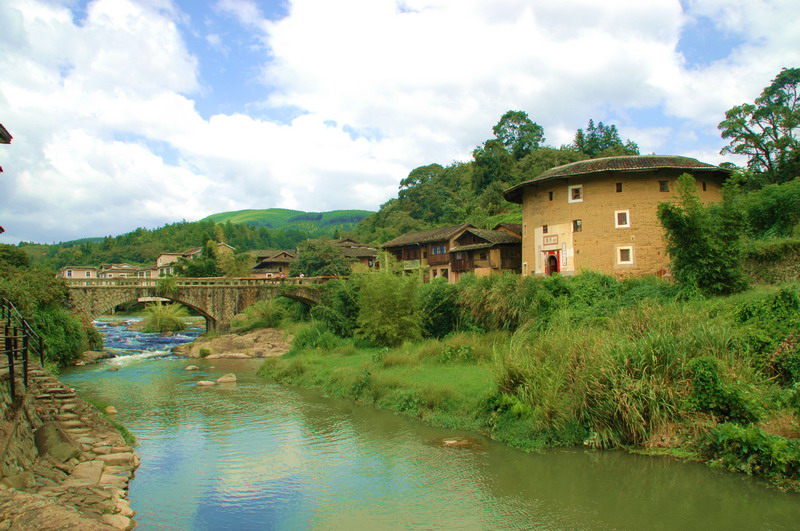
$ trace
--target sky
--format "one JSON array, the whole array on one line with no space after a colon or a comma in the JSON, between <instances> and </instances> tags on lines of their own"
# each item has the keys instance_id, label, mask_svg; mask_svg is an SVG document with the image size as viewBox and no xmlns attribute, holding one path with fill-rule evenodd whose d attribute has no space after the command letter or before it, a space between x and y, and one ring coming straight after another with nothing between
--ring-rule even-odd
<instances>
[{"instance_id":1,"label":"sky","mask_svg":"<svg viewBox=\"0 0 800 531\"><path fill-rule=\"evenodd\" d=\"M637 142L642 153L690 156L709 163L747 162L718 154L725 144L716 127L730 107L754 100L782 68L800 67L800 2L794 0L265 0L1 0L0 9L0 121L14 137L10 145L0 145L0 215L1 243L50 242L118 234L232 210L278 208L318 211L342 209L374 210L397 194L399 181L417 166L468 161L474 148L493 136L491 129L506 110L522 110L544 128L547 145L568 144L590 119L616 125L622 138Z\"/></svg>"}]
</instances>

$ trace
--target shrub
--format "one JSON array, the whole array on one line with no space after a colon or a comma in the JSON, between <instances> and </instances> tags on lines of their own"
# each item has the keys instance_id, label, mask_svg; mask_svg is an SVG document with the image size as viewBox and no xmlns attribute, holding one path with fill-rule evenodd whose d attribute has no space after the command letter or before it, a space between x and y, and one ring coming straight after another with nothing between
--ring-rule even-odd
<instances>
[{"instance_id":1,"label":"shrub","mask_svg":"<svg viewBox=\"0 0 800 531\"><path fill-rule=\"evenodd\" d=\"M378 345L395 346L407 340L419 339L421 335L421 316L419 311L417 295L420 281L416 276L395 275L388 273L371 273L360 277L358 328L359 335Z\"/></svg>"},{"instance_id":2,"label":"shrub","mask_svg":"<svg viewBox=\"0 0 800 531\"><path fill-rule=\"evenodd\" d=\"M359 309L359 286L355 279L334 279L329 281L324 285L321 303L311 310L311 317L323 322L331 331L342 337L352 337L356 328Z\"/></svg>"},{"instance_id":3,"label":"shrub","mask_svg":"<svg viewBox=\"0 0 800 531\"><path fill-rule=\"evenodd\" d=\"M743 203L749 230L754 236L790 236L800 222L800 177L782 184L768 185L744 198Z\"/></svg>"},{"instance_id":4,"label":"shrub","mask_svg":"<svg viewBox=\"0 0 800 531\"><path fill-rule=\"evenodd\" d=\"M661 202L658 207L658 217L666 231L667 249L671 259L671 269L675 278L688 294L698 291L705 295L717 295L734 293L743 290L746 284L741 268L742 256L739 240L743 224L741 211L734 205L727 193L723 205L707 207L702 204L696 191L695 179L690 174L683 174L678 178L677 191L680 197L680 204Z\"/></svg>"},{"instance_id":5,"label":"shrub","mask_svg":"<svg viewBox=\"0 0 800 531\"><path fill-rule=\"evenodd\" d=\"M725 419L738 422L751 423L758 420L759 414L757 406L747 395L745 390L739 385L723 381L719 373L719 361L711 356L703 356L690 361L688 367L692 374L692 393L689 398L688 403L689 408L718 415Z\"/></svg>"},{"instance_id":6,"label":"shrub","mask_svg":"<svg viewBox=\"0 0 800 531\"><path fill-rule=\"evenodd\" d=\"M458 288L456 284L450 284L446 278L435 278L430 283L422 285L420 289L420 309L422 317L422 332L425 337L441 338L452 332L457 328L460 318L460 310L457 304L458 294Z\"/></svg>"},{"instance_id":7,"label":"shrub","mask_svg":"<svg viewBox=\"0 0 800 531\"><path fill-rule=\"evenodd\" d=\"M30 321L32 326L44 336L46 360L59 367L72 364L89 347L86 330L79 319L62 308L52 307L45 307L35 311Z\"/></svg>"},{"instance_id":8,"label":"shrub","mask_svg":"<svg viewBox=\"0 0 800 531\"><path fill-rule=\"evenodd\" d=\"M332 350L340 344L341 340L327 328L325 324L320 322L313 322L308 325L301 327L295 334L292 343L292 351L307 349L316 349L326 351Z\"/></svg>"},{"instance_id":9,"label":"shrub","mask_svg":"<svg viewBox=\"0 0 800 531\"><path fill-rule=\"evenodd\" d=\"M717 426L709 432L700 445L701 450L707 458L716 460L731 470L743 472L749 475L778 475L792 479L800 478L800 441L766 434L755 425L743 426L730 422Z\"/></svg>"}]
</instances>

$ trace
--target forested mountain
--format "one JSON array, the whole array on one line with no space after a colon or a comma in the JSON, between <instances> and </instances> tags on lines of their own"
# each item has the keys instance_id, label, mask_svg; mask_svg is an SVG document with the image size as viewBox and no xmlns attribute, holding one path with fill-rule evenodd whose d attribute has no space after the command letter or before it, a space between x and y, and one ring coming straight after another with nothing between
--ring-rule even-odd
<instances>
[{"instance_id":1,"label":"forested mountain","mask_svg":"<svg viewBox=\"0 0 800 531\"><path fill-rule=\"evenodd\" d=\"M639 147L631 140L622 141L616 126L589 121L587 128L577 130L573 144L555 147L545 145L544 129L522 111L507 111L492 129L495 136L474 149L472 161L454 163L448 166L431 164L414 169L399 184L398 196L382 205L379 212L364 219L351 235L364 242L382 243L403 233L444 225L468 222L481 228L490 228L500 222L521 223L521 206L506 202L501 195L504 190L523 181L531 179L552 167L591 158L639 154Z\"/></svg>"},{"instance_id":2,"label":"forested mountain","mask_svg":"<svg viewBox=\"0 0 800 531\"><path fill-rule=\"evenodd\" d=\"M262 210L249 210L216 214L197 222L179 222L151 230L140 228L129 233L114 237L89 238L49 245L28 243L19 244L34 263L57 269L66 265L89 265L98 266L105 263L129 263L133 265L152 264L161 252L180 252L193 247L202 247L210 240L226 242L240 252L254 249L279 248L293 249L300 242L309 238L333 237L346 230L351 229L370 212L357 210L336 211L316 213L282 209Z\"/></svg>"},{"instance_id":3,"label":"forested mountain","mask_svg":"<svg viewBox=\"0 0 800 531\"><path fill-rule=\"evenodd\" d=\"M307 212L287 209L271 208L272 209L246 210L218 213L209 216L200 221L212 221L219 223L229 222L259 227L277 229L296 229L306 231L311 235L322 236L333 236L335 231L352 230L362 219L375 212L362 210L338 210L326 212Z\"/></svg>"}]
</instances>

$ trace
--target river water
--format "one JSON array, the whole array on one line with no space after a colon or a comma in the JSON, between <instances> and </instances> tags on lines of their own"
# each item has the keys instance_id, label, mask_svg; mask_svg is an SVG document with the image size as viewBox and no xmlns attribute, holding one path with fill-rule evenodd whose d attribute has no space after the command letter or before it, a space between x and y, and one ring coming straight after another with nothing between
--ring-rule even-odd
<instances>
[{"instance_id":1,"label":"river water","mask_svg":"<svg viewBox=\"0 0 800 531\"><path fill-rule=\"evenodd\" d=\"M304 391L279 386L255 376L257 360L184 360L168 355L169 345L190 339L194 333L175 339L100 326L109 346L120 340L125 346L117 358L65 371L61 379L85 396L116 406L119 420L137 436L142 463L131 483L130 497L140 529L200 530L299 529L682 529L800 529L800 496L778 492L753 479L691 463L612 452L598 452L575 449L528 454L470 434L434 428L408 418ZM238 383L205 388L194 385L200 379L215 379L228 372L237 374ZM470 448L443 447L444 438L471 437ZM200 366L200 371L183 370L189 363Z\"/></svg>"}]
</instances>

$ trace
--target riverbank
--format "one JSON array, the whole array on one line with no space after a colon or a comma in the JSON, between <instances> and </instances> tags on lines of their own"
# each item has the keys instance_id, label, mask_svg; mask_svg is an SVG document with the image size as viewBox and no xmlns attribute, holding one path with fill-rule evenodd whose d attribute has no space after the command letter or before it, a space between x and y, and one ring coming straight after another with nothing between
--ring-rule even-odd
<instances>
[{"instance_id":1,"label":"riverbank","mask_svg":"<svg viewBox=\"0 0 800 531\"><path fill-rule=\"evenodd\" d=\"M620 309L599 320L565 309L552 315L547 326L526 326L514 332L456 333L443 338L408 342L397 348L373 348L358 340L338 338L317 323L295 333L301 340L286 357L266 360L259 374L281 383L303 387L406 414L437 426L471 430L527 451L550 447L622 448L631 451L703 461L712 466L767 478L783 489L799 490L800 472L800 387L791 385L793 361L800 358L792 338L771 344L768 336L787 337L784 327L796 318L800 302L796 289L757 292L725 299L683 303L649 303Z\"/></svg>"},{"instance_id":2,"label":"riverbank","mask_svg":"<svg viewBox=\"0 0 800 531\"><path fill-rule=\"evenodd\" d=\"M136 524L127 498L129 482L139 464L139 456L124 440L119 431L92 406L80 399L73 391L44 370L33 370L30 374L28 393L15 414L3 422L2 486L6 488L0 490L0 527L7 529L133 529Z\"/></svg>"}]
</instances>

